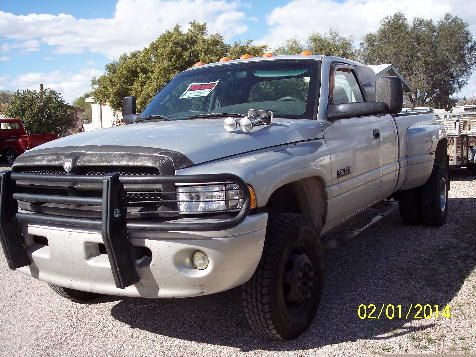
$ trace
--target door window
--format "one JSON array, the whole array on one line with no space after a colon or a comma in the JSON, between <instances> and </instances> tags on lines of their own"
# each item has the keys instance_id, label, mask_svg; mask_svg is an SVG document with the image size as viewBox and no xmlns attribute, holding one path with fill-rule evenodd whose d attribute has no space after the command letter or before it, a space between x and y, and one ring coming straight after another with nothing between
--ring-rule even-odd
<instances>
[{"instance_id":1,"label":"door window","mask_svg":"<svg viewBox=\"0 0 476 357\"><path fill-rule=\"evenodd\" d=\"M0 124L0 129L3 130L15 130L20 129L20 127L19 123L11 122L3 122L1 123Z\"/></svg>"},{"instance_id":2,"label":"door window","mask_svg":"<svg viewBox=\"0 0 476 357\"><path fill-rule=\"evenodd\" d=\"M354 73L350 68L337 68L334 75L334 83L333 92L332 96L333 104L344 104L349 103L364 102L361 90L358 83Z\"/></svg>"}]
</instances>

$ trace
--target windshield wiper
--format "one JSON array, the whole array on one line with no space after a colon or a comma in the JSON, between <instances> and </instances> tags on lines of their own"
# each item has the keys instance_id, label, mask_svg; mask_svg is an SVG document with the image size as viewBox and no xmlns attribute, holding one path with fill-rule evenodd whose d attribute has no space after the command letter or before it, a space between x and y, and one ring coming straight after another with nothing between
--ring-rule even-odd
<instances>
[{"instance_id":1,"label":"windshield wiper","mask_svg":"<svg viewBox=\"0 0 476 357\"><path fill-rule=\"evenodd\" d=\"M169 120L169 118L165 116L157 114L153 114L146 117L141 117L136 119L135 122L140 122L158 120Z\"/></svg>"},{"instance_id":2,"label":"windshield wiper","mask_svg":"<svg viewBox=\"0 0 476 357\"><path fill-rule=\"evenodd\" d=\"M245 115L237 113L229 113L223 112L225 113L206 113L193 115L186 118L187 119L193 119L208 118L212 118L231 117L237 117L241 118L245 116Z\"/></svg>"}]
</instances>

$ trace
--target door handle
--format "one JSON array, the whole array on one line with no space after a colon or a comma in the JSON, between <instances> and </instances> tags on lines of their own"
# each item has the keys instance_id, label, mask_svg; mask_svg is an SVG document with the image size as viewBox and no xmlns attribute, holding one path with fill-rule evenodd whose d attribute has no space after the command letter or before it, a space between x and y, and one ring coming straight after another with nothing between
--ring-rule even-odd
<instances>
[{"instance_id":1,"label":"door handle","mask_svg":"<svg viewBox=\"0 0 476 357\"><path fill-rule=\"evenodd\" d=\"M376 139L380 139L380 131L377 129L373 129L373 138Z\"/></svg>"}]
</instances>

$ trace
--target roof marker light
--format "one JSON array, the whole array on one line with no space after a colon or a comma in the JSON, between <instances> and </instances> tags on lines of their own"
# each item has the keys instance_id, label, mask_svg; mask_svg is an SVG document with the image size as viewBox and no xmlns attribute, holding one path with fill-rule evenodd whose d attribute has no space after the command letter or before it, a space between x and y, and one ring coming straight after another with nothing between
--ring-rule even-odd
<instances>
[{"instance_id":1,"label":"roof marker light","mask_svg":"<svg viewBox=\"0 0 476 357\"><path fill-rule=\"evenodd\" d=\"M220 58L219 62L224 62L231 61L231 58L226 56L221 58Z\"/></svg>"},{"instance_id":2,"label":"roof marker light","mask_svg":"<svg viewBox=\"0 0 476 357\"><path fill-rule=\"evenodd\" d=\"M301 55L304 56L308 56L312 55L312 52L308 50L303 50L305 51L301 52Z\"/></svg>"},{"instance_id":3,"label":"roof marker light","mask_svg":"<svg viewBox=\"0 0 476 357\"><path fill-rule=\"evenodd\" d=\"M244 54L240 56L240 59L244 60L245 59L249 59L254 57L250 54Z\"/></svg>"},{"instance_id":4,"label":"roof marker light","mask_svg":"<svg viewBox=\"0 0 476 357\"><path fill-rule=\"evenodd\" d=\"M267 52L265 53L264 53L262 57L272 57L275 55L273 53Z\"/></svg>"},{"instance_id":5,"label":"roof marker light","mask_svg":"<svg viewBox=\"0 0 476 357\"><path fill-rule=\"evenodd\" d=\"M196 63L191 67L197 67L205 65L205 63L200 61Z\"/></svg>"}]
</instances>

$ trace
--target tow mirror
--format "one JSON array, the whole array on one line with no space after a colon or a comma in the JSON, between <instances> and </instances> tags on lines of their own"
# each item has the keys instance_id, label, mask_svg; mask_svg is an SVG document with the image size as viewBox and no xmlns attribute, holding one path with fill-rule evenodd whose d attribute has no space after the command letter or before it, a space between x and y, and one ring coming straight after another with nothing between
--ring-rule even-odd
<instances>
[{"instance_id":1,"label":"tow mirror","mask_svg":"<svg viewBox=\"0 0 476 357\"><path fill-rule=\"evenodd\" d=\"M335 104L329 104L327 110L327 119L330 120L343 119L357 117L362 116L373 115L386 114L388 111L386 104L378 102L359 102L355 103Z\"/></svg>"},{"instance_id":2,"label":"tow mirror","mask_svg":"<svg viewBox=\"0 0 476 357\"><path fill-rule=\"evenodd\" d=\"M133 122L137 118L136 109L136 97L134 96L128 96L123 98L122 105L122 113L123 119L126 124L129 124Z\"/></svg>"},{"instance_id":3,"label":"tow mirror","mask_svg":"<svg viewBox=\"0 0 476 357\"><path fill-rule=\"evenodd\" d=\"M388 107L389 113L394 114L400 113L403 107L403 87L401 79L397 77L382 77L377 79L376 84L376 102L380 102L385 103Z\"/></svg>"}]
</instances>

